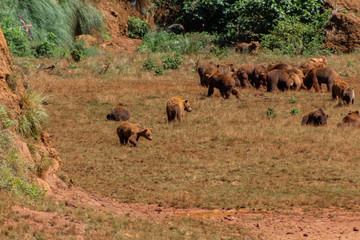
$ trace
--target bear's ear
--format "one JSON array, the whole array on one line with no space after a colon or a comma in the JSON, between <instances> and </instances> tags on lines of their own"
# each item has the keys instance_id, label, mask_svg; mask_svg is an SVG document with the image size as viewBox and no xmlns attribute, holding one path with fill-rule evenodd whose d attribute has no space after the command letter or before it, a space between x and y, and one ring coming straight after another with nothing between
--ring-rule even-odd
<instances>
[{"instance_id":1,"label":"bear's ear","mask_svg":"<svg viewBox=\"0 0 360 240\"><path fill-rule=\"evenodd\" d=\"M186 99L186 100L183 101L186 103L190 102Z\"/></svg>"}]
</instances>

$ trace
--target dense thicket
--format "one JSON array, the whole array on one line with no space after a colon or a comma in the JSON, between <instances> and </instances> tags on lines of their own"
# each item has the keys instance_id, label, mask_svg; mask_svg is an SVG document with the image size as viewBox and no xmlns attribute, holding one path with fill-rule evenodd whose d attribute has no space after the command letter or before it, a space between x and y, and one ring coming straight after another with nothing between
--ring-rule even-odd
<instances>
[{"instance_id":1,"label":"dense thicket","mask_svg":"<svg viewBox=\"0 0 360 240\"><path fill-rule=\"evenodd\" d=\"M323 0L310 0L306 1L298 0L191 0L185 1L174 0L170 1L157 1L158 6L172 8L176 18L176 22L182 24L187 31L206 31L212 33L218 34L220 42L224 44L256 40L261 40L265 37L268 42L271 38L272 44L267 43L267 47L274 48L288 43L284 37L292 34L298 28L296 33L297 37L295 44L300 46L290 47L296 49L296 54L307 51L309 43L314 44L319 48L324 37L324 27L329 19L329 12L323 10ZM277 31L290 31L283 36ZM307 35L303 38L298 33ZM311 49L315 49L312 45ZM277 40L280 36L280 41Z\"/></svg>"}]
</instances>

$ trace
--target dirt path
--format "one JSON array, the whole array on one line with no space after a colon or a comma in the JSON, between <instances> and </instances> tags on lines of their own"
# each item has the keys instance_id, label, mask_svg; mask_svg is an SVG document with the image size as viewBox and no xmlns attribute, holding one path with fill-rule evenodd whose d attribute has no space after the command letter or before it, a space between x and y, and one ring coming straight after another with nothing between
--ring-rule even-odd
<instances>
[{"instance_id":1,"label":"dirt path","mask_svg":"<svg viewBox=\"0 0 360 240\"><path fill-rule=\"evenodd\" d=\"M48 179L52 192L48 196L56 202L65 201L66 206L75 207L89 207L101 211L110 211L119 215L130 213L135 216L141 218L150 218L155 221L168 217L180 216L218 222L225 222L228 224L236 224L241 226L248 230L249 235L257 239L321 239L360 239L360 213L349 212L338 209L327 209L316 212L305 212L301 209L286 211L268 212L270 211L257 211L249 209L231 210L178 209L172 208L162 208L155 204L127 203L120 203L111 199L94 195L84 191L77 187L69 187L54 174ZM15 205L12 209L22 216L26 216L27 223L35 228L45 227L50 231L55 231L63 226L69 226L69 217L64 216L60 216L56 213L36 211ZM85 225L79 222L74 222L71 226L78 234L77 239L83 239ZM56 219L57 224L53 224Z\"/></svg>"}]
</instances>

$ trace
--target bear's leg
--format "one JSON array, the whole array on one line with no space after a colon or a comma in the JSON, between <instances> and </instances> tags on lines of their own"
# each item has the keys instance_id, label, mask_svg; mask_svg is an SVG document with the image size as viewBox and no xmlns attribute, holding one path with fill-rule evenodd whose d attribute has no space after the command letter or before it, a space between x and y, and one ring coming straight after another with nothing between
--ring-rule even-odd
<instances>
[{"instance_id":1,"label":"bear's leg","mask_svg":"<svg viewBox=\"0 0 360 240\"><path fill-rule=\"evenodd\" d=\"M236 96L236 98L239 98L239 91L235 88L233 88L231 92L232 94Z\"/></svg>"},{"instance_id":2,"label":"bear's leg","mask_svg":"<svg viewBox=\"0 0 360 240\"><path fill-rule=\"evenodd\" d=\"M208 91L208 97L209 97L213 94L214 90L213 86L209 86Z\"/></svg>"},{"instance_id":3,"label":"bear's leg","mask_svg":"<svg viewBox=\"0 0 360 240\"><path fill-rule=\"evenodd\" d=\"M121 145L125 145L125 140L123 136L119 136L120 143Z\"/></svg>"},{"instance_id":4,"label":"bear's leg","mask_svg":"<svg viewBox=\"0 0 360 240\"><path fill-rule=\"evenodd\" d=\"M314 85L313 83L315 90L315 92L317 92L321 91L321 87L319 83L316 81L315 83L314 81Z\"/></svg>"},{"instance_id":5,"label":"bear's leg","mask_svg":"<svg viewBox=\"0 0 360 240\"><path fill-rule=\"evenodd\" d=\"M333 83L327 83L327 89L329 93L332 89Z\"/></svg>"},{"instance_id":6,"label":"bear's leg","mask_svg":"<svg viewBox=\"0 0 360 240\"><path fill-rule=\"evenodd\" d=\"M182 122L182 114L179 112L178 111L176 115L179 122Z\"/></svg>"}]
</instances>

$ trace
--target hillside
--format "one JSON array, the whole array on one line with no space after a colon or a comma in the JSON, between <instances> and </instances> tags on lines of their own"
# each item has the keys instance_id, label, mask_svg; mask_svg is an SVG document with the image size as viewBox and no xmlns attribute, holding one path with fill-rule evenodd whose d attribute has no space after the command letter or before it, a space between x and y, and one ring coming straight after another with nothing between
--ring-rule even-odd
<instances>
[{"instance_id":1,"label":"hillside","mask_svg":"<svg viewBox=\"0 0 360 240\"><path fill-rule=\"evenodd\" d=\"M324 90L319 93L305 90L269 93L264 89L240 89L240 98L222 99L217 89L212 97L207 97L207 89L199 85L199 77L195 69L195 61L233 62L237 67L246 62L265 65L282 62L297 66L309 59L302 56L289 57L263 51L257 55L239 54L229 49L228 55L199 54L182 56L182 62L177 70L165 70L163 74L156 75L143 67L148 59L162 65L164 59L172 57L172 53L135 52L141 41L126 38L128 16L144 17L139 10L150 6L146 4L132 8L128 0L92 0L94 4L104 12L111 39L107 40L94 33L100 52L77 63L68 55L51 69L39 70L38 66L47 66L59 60L54 58L19 58L10 54L0 28L0 103L8 109L8 119L18 124L26 113L25 96L34 90L46 96L40 107L50 115L45 127L40 129L37 137L22 135L16 126L2 127L1 132L12 136L14 148L27 174L22 180L40 187L44 196L31 185L25 187L26 191L0 190L0 238L5 239L265 239L360 239L360 174L356 167L360 158L358 151L359 134L356 128L338 128L337 125L348 111L360 109L358 98L352 106L344 106L331 99L331 94ZM356 1L341 1L339 8L346 7L351 13L338 13L332 16L327 35L329 47L347 52L358 48L357 15L360 4ZM152 129L153 140L140 139L139 147L121 146L115 129L120 123L106 120L107 113L119 102L126 104L131 113L130 121ZM355 90L356 96L360 96L360 71L356 67L360 60L358 54L327 55L329 63ZM180 96L190 101L193 111L185 114L183 124L173 124L166 122L165 102L172 96ZM303 115L320 106L330 115L328 125L323 127L306 127L300 125ZM5 166L4 147L4 140L0 145L0 171ZM269 108L275 109L275 119L267 119L266 114ZM153 24L153 15L149 9L148 21ZM21 181L13 181L9 186L20 185Z\"/></svg>"}]
</instances>

